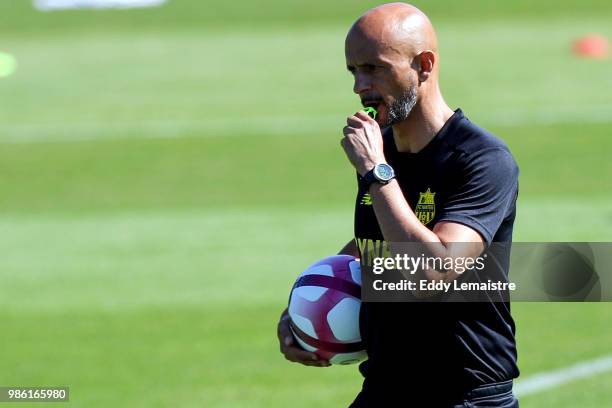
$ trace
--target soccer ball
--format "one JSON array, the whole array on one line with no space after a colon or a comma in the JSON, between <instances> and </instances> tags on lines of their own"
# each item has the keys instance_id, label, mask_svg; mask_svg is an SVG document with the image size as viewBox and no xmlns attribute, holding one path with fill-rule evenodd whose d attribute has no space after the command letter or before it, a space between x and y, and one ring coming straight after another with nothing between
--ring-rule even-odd
<instances>
[{"instance_id":1,"label":"soccer ball","mask_svg":"<svg viewBox=\"0 0 612 408\"><path fill-rule=\"evenodd\" d=\"M360 296L361 288L361 272L359 259L348 255L338 255L325 258L308 267L297 279L292 289L289 301L288 313L291 319L290 324L294 336L301 347L334 364L352 364L364 359L366 355L359 331L359 315L361 304Z\"/></svg>"}]
</instances>

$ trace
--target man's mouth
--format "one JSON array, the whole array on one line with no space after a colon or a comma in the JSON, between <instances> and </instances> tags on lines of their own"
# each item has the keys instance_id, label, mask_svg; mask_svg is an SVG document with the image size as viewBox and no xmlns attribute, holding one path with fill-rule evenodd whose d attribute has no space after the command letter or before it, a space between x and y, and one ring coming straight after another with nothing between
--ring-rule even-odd
<instances>
[{"instance_id":1,"label":"man's mouth","mask_svg":"<svg viewBox=\"0 0 612 408\"><path fill-rule=\"evenodd\" d=\"M370 107L378 110L379 106L381 105L383 101L381 100L366 100L361 102L364 107Z\"/></svg>"}]
</instances>

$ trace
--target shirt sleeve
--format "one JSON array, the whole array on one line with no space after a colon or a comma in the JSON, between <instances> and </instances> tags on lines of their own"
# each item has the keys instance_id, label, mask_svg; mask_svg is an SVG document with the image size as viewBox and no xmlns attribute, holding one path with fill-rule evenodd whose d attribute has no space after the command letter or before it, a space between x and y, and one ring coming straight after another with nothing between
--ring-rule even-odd
<instances>
[{"instance_id":1,"label":"shirt sleeve","mask_svg":"<svg viewBox=\"0 0 612 408\"><path fill-rule=\"evenodd\" d=\"M494 148L480 152L474 157L470 158L461 173L460 181L450 193L442 204L442 211L438 221L449 221L463 224L477 231L486 243L490 244L501 224L514 208L518 192L518 179L519 169L514 159L509 151L503 148Z\"/></svg>"}]
</instances>

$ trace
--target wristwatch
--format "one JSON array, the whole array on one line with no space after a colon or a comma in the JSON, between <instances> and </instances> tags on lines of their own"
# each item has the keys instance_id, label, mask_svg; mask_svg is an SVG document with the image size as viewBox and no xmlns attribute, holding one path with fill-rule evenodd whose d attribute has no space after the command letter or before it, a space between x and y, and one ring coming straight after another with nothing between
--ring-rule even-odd
<instances>
[{"instance_id":1,"label":"wristwatch","mask_svg":"<svg viewBox=\"0 0 612 408\"><path fill-rule=\"evenodd\" d=\"M381 163L374 166L374 168L367 172L362 178L363 186L367 191L372 183L377 182L384 185L390 182L395 177L395 173L393 169L389 164L385 163Z\"/></svg>"}]
</instances>

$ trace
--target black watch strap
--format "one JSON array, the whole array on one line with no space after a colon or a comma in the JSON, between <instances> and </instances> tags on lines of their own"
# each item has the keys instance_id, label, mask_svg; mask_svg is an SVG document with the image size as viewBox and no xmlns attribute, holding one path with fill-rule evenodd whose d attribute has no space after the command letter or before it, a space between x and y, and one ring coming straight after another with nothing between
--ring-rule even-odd
<instances>
[{"instance_id":1,"label":"black watch strap","mask_svg":"<svg viewBox=\"0 0 612 408\"><path fill-rule=\"evenodd\" d=\"M373 168L367 172L361 179L362 183L362 187L367 191L371 185L375 182L381 182L375 177L374 172L374 168Z\"/></svg>"}]
</instances>

